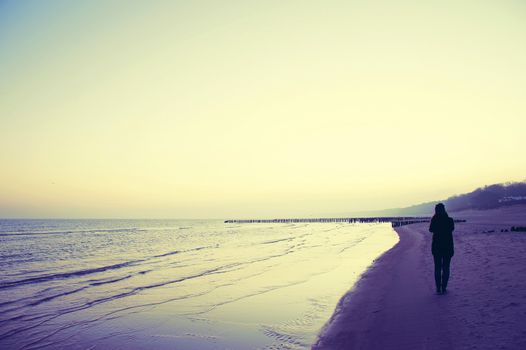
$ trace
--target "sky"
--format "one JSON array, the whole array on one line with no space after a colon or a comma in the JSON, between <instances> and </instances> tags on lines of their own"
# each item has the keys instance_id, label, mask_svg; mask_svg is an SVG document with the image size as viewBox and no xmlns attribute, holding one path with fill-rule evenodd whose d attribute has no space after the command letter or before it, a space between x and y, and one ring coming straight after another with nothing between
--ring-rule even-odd
<instances>
[{"instance_id":1,"label":"sky","mask_svg":"<svg viewBox=\"0 0 526 350\"><path fill-rule=\"evenodd\" d=\"M526 39L526 4L522 1L170 1L0 1L0 217L59 218L230 218L334 215L411 205L469 191L486 184L526 180Z\"/></svg>"}]
</instances>

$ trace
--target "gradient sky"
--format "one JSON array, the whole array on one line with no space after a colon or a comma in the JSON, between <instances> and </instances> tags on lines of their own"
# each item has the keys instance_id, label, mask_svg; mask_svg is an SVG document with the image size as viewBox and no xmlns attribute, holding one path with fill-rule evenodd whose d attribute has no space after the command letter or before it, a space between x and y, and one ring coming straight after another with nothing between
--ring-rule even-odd
<instances>
[{"instance_id":1,"label":"gradient sky","mask_svg":"<svg viewBox=\"0 0 526 350\"><path fill-rule=\"evenodd\" d=\"M0 1L0 217L131 217L207 218L323 215L404 206L466 192L482 185L526 178L526 3L517 1L64 1Z\"/></svg>"}]
</instances>

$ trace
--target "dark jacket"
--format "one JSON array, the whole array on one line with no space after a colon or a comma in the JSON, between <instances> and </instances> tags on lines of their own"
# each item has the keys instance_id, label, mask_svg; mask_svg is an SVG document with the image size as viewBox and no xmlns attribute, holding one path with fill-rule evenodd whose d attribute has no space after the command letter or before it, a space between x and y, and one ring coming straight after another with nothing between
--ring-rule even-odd
<instances>
[{"instance_id":1,"label":"dark jacket","mask_svg":"<svg viewBox=\"0 0 526 350\"><path fill-rule=\"evenodd\" d=\"M429 231L433 233L432 246L432 254L437 255L454 256L454 246L452 233L454 229L454 223L453 219L446 215L439 216L435 215L432 219L430 224Z\"/></svg>"}]
</instances>

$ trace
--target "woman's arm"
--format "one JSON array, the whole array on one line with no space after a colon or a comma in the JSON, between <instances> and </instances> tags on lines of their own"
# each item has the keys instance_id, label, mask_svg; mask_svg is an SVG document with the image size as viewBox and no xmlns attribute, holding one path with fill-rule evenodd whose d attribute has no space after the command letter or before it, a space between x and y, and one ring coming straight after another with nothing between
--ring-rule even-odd
<instances>
[{"instance_id":1,"label":"woman's arm","mask_svg":"<svg viewBox=\"0 0 526 350\"><path fill-rule=\"evenodd\" d=\"M435 227L434 228L435 224L434 216L431 220L430 224L429 229L430 232L434 233Z\"/></svg>"}]
</instances>

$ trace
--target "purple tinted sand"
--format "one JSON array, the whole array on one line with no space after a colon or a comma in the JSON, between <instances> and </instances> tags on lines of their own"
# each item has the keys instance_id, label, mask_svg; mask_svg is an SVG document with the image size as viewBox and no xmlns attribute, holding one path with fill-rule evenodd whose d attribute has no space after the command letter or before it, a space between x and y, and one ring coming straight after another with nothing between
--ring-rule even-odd
<instances>
[{"instance_id":1,"label":"purple tinted sand","mask_svg":"<svg viewBox=\"0 0 526 350\"><path fill-rule=\"evenodd\" d=\"M457 225L455 232L455 253L451 265L451 275L447 295L434 294L433 264L430 248L431 236L425 224L418 224L396 228L401 240L396 246L382 256L363 276L354 289L342 298L334 314L321 333L312 349L526 349L526 255L526 234L505 232L510 224L526 223L526 207L497 211L459 213L453 216L464 215L468 219L467 223Z\"/></svg>"}]
</instances>

